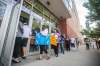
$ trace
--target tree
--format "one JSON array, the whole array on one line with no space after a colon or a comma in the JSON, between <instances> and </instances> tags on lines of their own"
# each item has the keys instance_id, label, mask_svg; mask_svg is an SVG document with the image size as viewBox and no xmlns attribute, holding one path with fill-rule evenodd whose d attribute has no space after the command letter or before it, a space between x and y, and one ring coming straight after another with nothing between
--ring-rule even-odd
<instances>
[{"instance_id":1,"label":"tree","mask_svg":"<svg viewBox=\"0 0 100 66\"><path fill-rule=\"evenodd\" d=\"M100 22L100 0L88 0L88 2L84 3L84 5L83 6L87 8L89 11L89 13L87 14L89 14L86 18L90 20L91 21L98 21L99 20Z\"/></svg>"},{"instance_id":2,"label":"tree","mask_svg":"<svg viewBox=\"0 0 100 66\"><path fill-rule=\"evenodd\" d=\"M82 33L81 31L82 35L86 35L88 38L90 35L90 34L88 30L87 29L83 29Z\"/></svg>"},{"instance_id":3,"label":"tree","mask_svg":"<svg viewBox=\"0 0 100 66\"><path fill-rule=\"evenodd\" d=\"M95 26L97 27L93 29L89 34L90 37L94 37L99 38L100 36L100 0L88 0L88 2L84 3L84 5L83 6L87 8L89 11L87 17L86 15L87 20L91 22L95 22L97 25Z\"/></svg>"},{"instance_id":4,"label":"tree","mask_svg":"<svg viewBox=\"0 0 100 66\"><path fill-rule=\"evenodd\" d=\"M83 29L82 33L81 31L82 35L85 35L86 37L95 38L99 38L100 36L100 30L99 32L100 29L96 28L92 29L94 30Z\"/></svg>"}]
</instances>

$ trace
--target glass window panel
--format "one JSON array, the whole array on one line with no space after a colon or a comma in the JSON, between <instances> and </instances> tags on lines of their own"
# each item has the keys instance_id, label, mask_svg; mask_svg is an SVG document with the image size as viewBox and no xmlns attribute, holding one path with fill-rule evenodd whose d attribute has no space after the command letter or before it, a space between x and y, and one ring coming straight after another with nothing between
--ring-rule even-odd
<instances>
[{"instance_id":1,"label":"glass window panel","mask_svg":"<svg viewBox=\"0 0 100 66\"><path fill-rule=\"evenodd\" d=\"M0 3L0 27L3 19L3 17L5 13L6 8L6 4L5 4L1 2Z\"/></svg>"}]
</instances>

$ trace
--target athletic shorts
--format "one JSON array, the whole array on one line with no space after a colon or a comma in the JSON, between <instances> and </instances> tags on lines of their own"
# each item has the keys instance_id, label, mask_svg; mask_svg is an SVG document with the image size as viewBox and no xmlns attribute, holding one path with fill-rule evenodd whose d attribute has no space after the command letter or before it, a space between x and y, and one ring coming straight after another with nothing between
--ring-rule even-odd
<instances>
[{"instance_id":1,"label":"athletic shorts","mask_svg":"<svg viewBox=\"0 0 100 66\"><path fill-rule=\"evenodd\" d=\"M23 38L23 40L21 41L23 41L21 45L21 47L26 47L27 46L28 38Z\"/></svg>"},{"instance_id":2,"label":"athletic shorts","mask_svg":"<svg viewBox=\"0 0 100 66\"><path fill-rule=\"evenodd\" d=\"M40 45L40 54L43 54L43 52L47 54L48 53L47 50L48 49L47 45Z\"/></svg>"}]
</instances>

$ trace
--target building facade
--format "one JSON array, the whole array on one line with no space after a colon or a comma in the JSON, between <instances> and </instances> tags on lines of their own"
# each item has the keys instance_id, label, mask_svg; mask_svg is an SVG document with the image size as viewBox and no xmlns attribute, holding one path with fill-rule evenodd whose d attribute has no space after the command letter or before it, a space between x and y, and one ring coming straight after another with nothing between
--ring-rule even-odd
<instances>
[{"instance_id":1,"label":"building facade","mask_svg":"<svg viewBox=\"0 0 100 66\"><path fill-rule=\"evenodd\" d=\"M66 36L73 37L79 37L81 36L80 31L79 21L78 18L76 9L75 4L73 0L65 0L67 1L59 0L0 0L0 66L11 66L12 55L13 53L15 41L16 35L17 30L19 22L25 23L23 22L28 22L28 25L32 28L30 29L35 29L40 28L40 31L43 25L47 25L49 27L49 31L50 33L52 29L58 28L61 33ZM68 4L67 5L67 6L64 5ZM28 48L30 47L29 45Z\"/></svg>"},{"instance_id":2,"label":"building facade","mask_svg":"<svg viewBox=\"0 0 100 66\"><path fill-rule=\"evenodd\" d=\"M63 30L62 29L66 30L67 31L62 31L63 33L64 34L68 37L71 38L77 38L82 39L82 36L80 32L81 32L81 28L79 20L78 15L76 8L76 6L74 0L63 0L66 7L67 8L70 15L70 18L63 19L65 20L62 22L60 20L59 24L60 22L64 24L59 26L62 28L60 29ZM62 27L62 26L66 26L63 28ZM66 24L67 25L65 25L65 24Z\"/></svg>"}]
</instances>

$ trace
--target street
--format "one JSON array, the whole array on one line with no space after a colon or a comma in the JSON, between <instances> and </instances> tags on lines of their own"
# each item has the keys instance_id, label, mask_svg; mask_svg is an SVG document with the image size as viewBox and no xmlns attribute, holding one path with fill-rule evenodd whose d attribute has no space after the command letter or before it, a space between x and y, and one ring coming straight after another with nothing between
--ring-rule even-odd
<instances>
[{"instance_id":1,"label":"street","mask_svg":"<svg viewBox=\"0 0 100 66\"><path fill-rule=\"evenodd\" d=\"M52 57L48 60L42 59L44 60L38 60L32 61L31 59L31 62L26 63L20 66L100 66L95 64L97 64L99 60L98 61L99 57L98 59L99 56L97 56L97 50L96 49L92 50L94 49L88 50L86 50L84 45L82 46L80 46L79 49L75 50L71 50L71 52L66 52L64 55L60 53L59 56L60 57L53 57L55 56ZM18 64L17 66L19 66Z\"/></svg>"}]
</instances>

